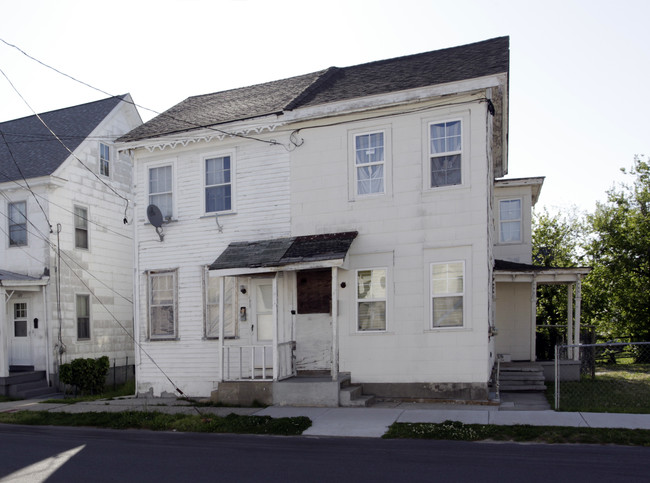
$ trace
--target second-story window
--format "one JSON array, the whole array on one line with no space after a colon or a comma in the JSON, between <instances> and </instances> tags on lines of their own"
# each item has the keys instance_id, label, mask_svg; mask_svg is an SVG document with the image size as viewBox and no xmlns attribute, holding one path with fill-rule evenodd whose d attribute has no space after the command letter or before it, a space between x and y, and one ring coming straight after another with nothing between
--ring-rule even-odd
<instances>
[{"instance_id":1,"label":"second-story window","mask_svg":"<svg viewBox=\"0 0 650 483\"><path fill-rule=\"evenodd\" d=\"M462 149L461 120L430 124L430 188L461 184L461 155Z\"/></svg>"},{"instance_id":2,"label":"second-story window","mask_svg":"<svg viewBox=\"0 0 650 483\"><path fill-rule=\"evenodd\" d=\"M110 176L110 163L111 159L110 154L110 147L104 143L100 143L99 148L100 153L99 162L100 174L107 177Z\"/></svg>"},{"instance_id":3,"label":"second-story window","mask_svg":"<svg viewBox=\"0 0 650 483\"><path fill-rule=\"evenodd\" d=\"M27 245L27 228L26 205L25 200L20 202L9 203L8 208L9 230L9 246L22 246Z\"/></svg>"},{"instance_id":4,"label":"second-story window","mask_svg":"<svg viewBox=\"0 0 650 483\"><path fill-rule=\"evenodd\" d=\"M522 241L521 218L522 218L521 199L512 199L510 200L501 200L499 203L499 219L500 223L499 232L500 243L516 243Z\"/></svg>"},{"instance_id":5,"label":"second-story window","mask_svg":"<svg viewBox=\"0 0 650 483\"><path fill-rule=\"evenodd\" d=\"M149 204L155 205L160 209L162 214L165 219L170 219L173 215L173 194L172 171L172 165L155 167L149 169Z\"/></svg>"},{"instance_id":6,"label":"second-story window","mask_svg":"<svg viewBox=\"0 0 650 483\"><path fill-rule=\"evenodd\" d=\"M364 134L355 136L355 160L357 195L378 194L384 193L384 181L385 177L384 170L385 165L384 132L378 132L376 133Z\"/></svg>"},{"instance_id":7,"label":"second-story window","mask_svg":"<svg viewBox=\"0 0 650 483\"><path fill-rule=\"evenodd\" d=\"M75 206L74 209L74 217L75 239L75 248L88 249L89 246L88 241L88 211L86 208Z\"/></svg>"},{"instance_id":8,"label":"second-story window","mask_svg":"<svg viewBox=\"0 0 650 483\"><path fill-rule=\"evenodd\" d=\"M222 156L220 157L209 158L205 160L205 209L206 213L232 210L232 189L231 166L231 156Z\"/></svg>"}]
</instances>

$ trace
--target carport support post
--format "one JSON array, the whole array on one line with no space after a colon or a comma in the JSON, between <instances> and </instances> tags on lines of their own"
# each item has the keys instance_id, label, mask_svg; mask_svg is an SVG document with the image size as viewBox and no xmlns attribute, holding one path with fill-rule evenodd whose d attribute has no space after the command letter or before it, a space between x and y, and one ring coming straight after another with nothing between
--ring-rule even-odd
<instances>
[{"instance_id":1,"label":"carport support post","mask_svg":"<svg viewBox=\"0 0 650 483\"><path fill-rule=\"evenodd\" d=\"M581 308L581 280L578 278L575 289L575 323L574 334L575 344L579 346L580 344L580 330ZM574 350L574 360L579 360L580 356L580 348L576 347Z\"/></svg>"},{"instance_id":2,"label":"carport support post","mask_svg":"<svg viewBox=\"0 0 650 483\"><path fill-rule=\"evenodd\" d=\"M273 381L278 381L279 371L279 364L278 343L279 339L278 304L278 272L276 272L272 282L272 294L273 302L272 306L273 328L273 346L272 350L273 362Z\"/></svg>"},{"instance_id":3,"label":"carport support post","mask_svg":"<svg viewBox=\"0 0 650 483\"><path fill-rule=\"evenodd\" d=\"M224 381L224 364L225 360L224 347L224 335L225 331L224 326L224 322L225 306L224 302L225 298L225 277L221 276L218 281L219 299L219 355L220 359L219 370L220 373L219 378L220 383ZM209 281L207 278L205 283L209 285Z\"/></svg>"},{"instance_id":4,"label":"carport support post","mask_svg":"<svg viewBox=\"0 0 650 483\"><path fill-rule=\"evenodd\" d=\"M567 287L567 344L571 347L574 343L573 322L573 284L568 284ZM573 348L570 348L570 354L570 358L573 358Z\"/></svg>"},{"instance_id":5,"label":"carport support post","mask_svg":"<svg viewBox=\"0 0 650 483\"><path fill-rule=\"evenodd\" d=\"M537 297L537 282L534 276L531 285L531 313L530 346L530 361L536 361L535 345L536 347L536 319Z\"/></svg>"},{"instance_id":6,"label":"carport support post","mask_svg":"<svg viewBox=\"0 0 650 483\"><path fill-rule=\"evenodd\" d=\"M332 350L331 373L333 382L338 380L339 363L338 358L339 354L338 335L338 267L332 267L331 284L331 292L332 328Z\"/></svg>"},{"instance_id":7,"label":"carport support post","mask_svg":"<svg viewBox=\"0 0 650 483\"><path fill-rule=\"evenodd\" d=\"M9 377L9 354L8 350L9 346L8 344L9 336L9 324L7 318L6 296L6 292L4 288L0 288L0 377Z\"/></svg>"}]
</instances>

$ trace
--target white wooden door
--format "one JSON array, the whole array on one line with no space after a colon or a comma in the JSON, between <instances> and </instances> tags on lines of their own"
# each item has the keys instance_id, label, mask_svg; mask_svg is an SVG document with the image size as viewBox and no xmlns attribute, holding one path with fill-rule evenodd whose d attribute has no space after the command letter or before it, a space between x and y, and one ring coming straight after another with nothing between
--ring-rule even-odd
<instances>
[{"instance_id":1,"label":"white wooden door","mask_svg":"<svg viewBox=\"0 0 650 483\"><path fill-rule=\"evenodd\" d=\"M273 282L269 279L254 279L252 282L253 293L252 302L252 312L253 344L257 346L255 356L255 364L256 368L272 368L273 354Z\"/></svg>"},{"instance_id":2,"label":"white wooden door","mask_svg":"<svg viewBox=\"0 0 650 483\"><path fill-rule=\"evenodd\" d=\"M32 342L33 330L28 321L28 306L26 302L15 302L10 305L10 315L9 319L11 324L10 330L11 334L11 352L10 365L33 365Z\"/></svg>"}]
</instances>

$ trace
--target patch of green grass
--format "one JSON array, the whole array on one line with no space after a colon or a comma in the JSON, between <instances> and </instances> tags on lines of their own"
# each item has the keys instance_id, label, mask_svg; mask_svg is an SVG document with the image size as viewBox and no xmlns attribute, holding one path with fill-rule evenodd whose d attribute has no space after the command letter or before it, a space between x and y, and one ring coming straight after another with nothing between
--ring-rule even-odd
<instances>
[{"instance_id":1,"label":"patch of green grass","mask_svg":"<svg viewBox=\"0 0 650 483\"><path fill-rule=\"evenodd\" d=\"M169 431L256 434L291 435L299 435L311 425L311 421L308 417L274 418L267 416L251 416L237 415L232 413L225 417L175 414L166 414L158 412L150 412L132 411L113 413L104 412L94 413L79 413L75 414L41 411L20 411L9 413L0 413L0 423L11 424L39 425L52 426L82 426L115 429L143 429L157 431Z\"/></svg>"},{"instance_id":2,"label":"patch of green grass","mask_svg":"<svg viewBox=\"0 0 650 483\"><path fill-rule=\"evenodd\" d=\"M87 395L76 397L66 397L62 399L48 399L39 402L41 403L72 404L81 402L94 401L100 399L106 399L110 400L126 396L132 396L135 392L135 381L129 381L121 386L116 387L114 390L108 386L106 387L105 391L99 394L91 395Z\"/></svg>"},{"instance_id":3,"label":"patch of green grass","mask_svg":"<svg viewBox=\"0 0 650 483\"><path fill-rule=\"evenodd\" d=\"M7 397L9 396L0 395L0 402L8 402L16 400L15 398Z\"/></svg>"},{"instance_id":4,"label":"patch of green grass","mask_svg":"<svg viewBox=\"0 0 650 483\"><path fill-rule=\"evenodd\" d=\"M560 405L559 410L564 411L635 413L650 414L650 364L616 364L614 365L600 365L596 367L595 377L585 376L580 381L570 382L562 382L560 386Z\"/></svg>"},{"instance_id":5,"label":"patch of green grass","mask_svg":"<svg viewBox=\"0 0 650 483\"><path fill-rule=\"evenodd\" d=\"M650 446L650 430L606 428L569 427L518 425L507 426L495 425L465 424L453 421L447 421L438 424L430 423L393 423L383 438L429 439L446 440L481 441L486 440L549 443L609 444Z\"/></svg>"}]
</instances>

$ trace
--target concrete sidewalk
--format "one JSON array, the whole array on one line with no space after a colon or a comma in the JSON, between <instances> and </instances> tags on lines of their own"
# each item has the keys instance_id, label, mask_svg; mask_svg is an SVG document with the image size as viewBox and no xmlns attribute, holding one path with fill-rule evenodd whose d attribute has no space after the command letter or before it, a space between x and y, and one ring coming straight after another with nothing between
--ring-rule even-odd
<instances>
[{"instance_id":1,"label":"concrete sidewalk","mask_svg":"<svg viewBox=\"0 0 650 483\"><path fill-rule=\"evenodd\" d=\"M575 412L556 412L549 409L530 410L526 407L540 407L540 400L532 403L521 396L518 401L503 401L499 404L489 405L391 402L381 403L369 408L270 407L264 408L194 407L185 401L174 398L138 398L134 397L69 404L57 403L42 403L37 400L25 400L0 403L0 412L27 410L74 413L89 412L156 411L165 413L208 414L223 416L232 413L244 415L266 415L276 418L282 417L305 416L312 420L312 426L302 434L309 436L381 437L393 422L416 423L440 423L448 420L471 424L486 424L509 425L519 424L584 427L650 429L650 414L587 413Z\"/></svg>"}]
</instances>

